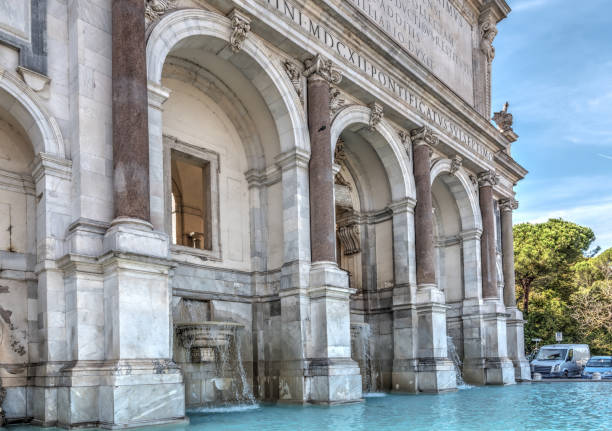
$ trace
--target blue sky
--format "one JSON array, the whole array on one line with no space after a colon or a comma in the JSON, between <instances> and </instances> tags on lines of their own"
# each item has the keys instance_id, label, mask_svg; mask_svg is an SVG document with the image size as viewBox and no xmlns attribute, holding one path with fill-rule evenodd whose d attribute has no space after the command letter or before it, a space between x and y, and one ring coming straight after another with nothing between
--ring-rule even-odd
<instances>
[{"instance_id":1,"label":"blue sky","mask_svg":"<svg viewBox=\"0 0 612 431\"><path fill-rule=\"evenodd\" d=\"M498 24L499 32L494 42L496 50L492 74L492 106L494 111L499 111L507 99L511 105L509 111L514 115L514 129L520 138L512 147L512 156L530 172L515 188L520 205L514 216L515 223L528 221L537 222L544 221L551 217L560 217L592 228L596 235L595 245L600 245L604 249L612 247L612 0L508 0L513 10L507 19Z\"/></svg>"}]
</instances>

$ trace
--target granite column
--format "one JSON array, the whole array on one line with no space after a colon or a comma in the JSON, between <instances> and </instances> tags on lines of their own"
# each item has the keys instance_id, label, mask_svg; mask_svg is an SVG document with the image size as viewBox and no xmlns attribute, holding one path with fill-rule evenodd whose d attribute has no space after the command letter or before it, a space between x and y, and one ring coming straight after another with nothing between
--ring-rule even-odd
<instances>
[{"instance_id":1,"label":"granite column","mask_svg":"<svg viewBox=\"0 0 612 431\"><path fill-rule=\"evenodd\" d=\"M437 144L437 137L427 126L411 130L411 137L413 148L413 164L417 201L415 209L415 243L417 292L416 296L418 323L418 339L417 343L418 371L416 382L417 390L425 392L437 392L451 390L457 387L453 363L448 360L446 321L446 308L444 294L437 286L435 268L435 254L433 228L433 214L430 170L432 146Z\"/></svg>"},{"instance_id":2,"label":"granite column","mask_svg":"<svg viewBox=\"0 0 612 431\"><path fill-rule=\"evenodd\" d=\"M513 364L508 358L506 332L507 316L505 307L499 293L497 282L496 253L495 216L493 197L493 187L497 182L497 177L494 171L490 170L478 174L479 192L479 200L483 230L481 238L481 256L482 290L483 303L482 316L484 328L485 354L484 380L485 384L511 384L515 382Z\"/></svg>"},{"instance_id":3,"label":"granite column","mask_svg":"<svg viewBox=\"0 0 612 431\"><path fill-rule=\"evenodd\" d=\"M145 3L140 0L113 0L112 5L112 85L113 159L115 218L126 217L150 221L149 192L149 148L148 125L148 100L145 33L144 21Z\"/></svg>"},{"instance_id":4,"label":"granite column","mask_svg":"<svg viewBox=\"0 0 612 431\"><path fill-rule=\"evenodd\" d=\"M318 55L304 62L304 73L308 82L308 119L311 147L309 167L310 220L311 232L311 264L309 289L310 307L310 342L307 347L309 362L306 378L311 381L304 386L310 389L308 396L309 401L317 403L341 403L361 399L361 376L358 364L351 359L350 314L350 296L355 290L348 287L348 274L338 268L336 261L334 184L329 101L330 85L340 83L341 75L333 66L332 62Z\"/></svg>"},{"instance_id":5,"label":"granite column","mask_svg":"<svg viewBox=\"0 0 612 431\"><path fill-rule=\"evenodd\" d=\"M483 229L481 237L481 260L482 282L483 299L494 299L499 297L497 285L496 264L495 217L493 203L493 188L497 180L494 171L487 171L478 174L479 192L479 200Z\"/></svg>"},{"instance_id":6,"label":"granite column","mask_svg":"<svg viewBox=\"0 0 612 431\"><path fill-rule=\"evenodd\" d=\"M504 303L508 314L507 327L507 350L509 359L512 360L515 371L515 379L519 381L530 380L531 377L529 364L524 355L524 322L522 313L516 306L514 260L512 211L518 208L518 202L512 198L504 198L499 201L499 205L501 213L502 254L503 264L504 288Z\"/></svg>"}]
</instances>

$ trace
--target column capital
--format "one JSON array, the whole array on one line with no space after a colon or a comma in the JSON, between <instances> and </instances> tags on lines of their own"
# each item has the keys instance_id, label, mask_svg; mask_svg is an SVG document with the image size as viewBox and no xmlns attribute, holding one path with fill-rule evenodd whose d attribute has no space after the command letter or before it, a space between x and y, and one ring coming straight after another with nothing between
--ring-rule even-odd
<instances>
[{"instance_id":1,"label":"column capital","mask_svg":"<svg viewBox=\"0 0 612 431\"><path fill-rule=\"evenodd\" d=\"M498 201L498 205L499 205L501 211L512 211L518 209L519 203L518 201L513 198L503 198Z\"/></svg>"},{"instance_id":2,"label":"column capital","mask_svg":"<svg viewBox=\"0 0 612 431\"><path fill-rule=\"evenodd\" d=\"M323 58L320 54L316 54L316 55L304 61L304 76L308 79L322 79L328 81L328 83L336 85L340 83L342 79L341 73L331 60Z\"/></svg>"},{"instance_id":3,"label":"column capital","mask_svg":"<svg viewBox=\"0 0 612 431\"><path fill-rule=\"evenodd\" d=\"M498 177L494 170L487 170L489 171L480 172L477 177L478 181L479 187L493 186L497 184L498 181Z\"/></svg>"},{"instance_id":4,"label":"column capital","mask_svg":"<svg viewBox=\"0 0 612 431\"><path fill-rule=\"evenodd\" d=\"M437 135L433 131L430 127L426 126L421 127L410 130L410 139L414 146L425 145L433 146L437 145L439 139Z\"/></svg>"}]
</instances>

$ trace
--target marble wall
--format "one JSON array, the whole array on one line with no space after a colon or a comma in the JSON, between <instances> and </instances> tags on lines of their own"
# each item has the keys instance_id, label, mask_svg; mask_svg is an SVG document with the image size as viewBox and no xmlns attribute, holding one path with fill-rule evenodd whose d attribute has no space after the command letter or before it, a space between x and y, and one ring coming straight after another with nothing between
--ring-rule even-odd
<instances>
[{"instance_id":1,"label":"marble wall","mask_svg":"<svg viewBox=\"0 0 612 431\"><path fill-rule=\"evenodd\" d=\"M155 10L145 1L147 49L143 54L148 76L150 220L114 219L112 92L112 1L31 0L29 11L0 0L0 10L9 10L14 22L0 21L0 376L8 394L2 407L10 421L62 427L89 426L112 428L184 422L186 407L215 403L243 401L227 390L235 376L224 376L209 363L195 362L181 349L175 326L179 304L186 300L206 304L205 322L222 322L240 327L237 339L245 378L256 400L334 404L361 399L362 389L408 391L450 389L438 376L448 372L432 364L424 346L442 357L438 341L450 333L457 342L473 382L509 383L513 368L521 369L522 317L511 310L507 323L503 300L482 301L480 271L480 220L477 192L469 177L494 168L501 179L494 191L495 199L513 196L512 186L527 173L508 156L511 141L488 122L486 111L486 56L477 31L462 36L478 45L473 93L460 99L404 51L387 49L389 40L361 14L352 14L356 27L373 31L354 34L344 47L359 45L369 76L336 51L261 0L176 0L165 10ZM302 60L318 53L333 60L344 78L332 88L330 152L340 137L345 141L345 157L334 165L350 186L350 211L337 216L337 222L355 224L358 249L334 262L311 263L308 110ZM205 154L211 165L212 249L206 252L172 244L169 142L180 142L195 158ZM439 286L444 292L441 298L429 298L416 284L414 207L416 202L409 130L427 124L441 137L432 160L436 208ZM334 15L352 6L324 0L310 3L303 13L340 35L347 31ZM368 327L369 387L361 384L367 373L356 364L347 335L351 326ZM507 12L497 4L479 11L474 3L464 16L476 30L484 23L502 19ZM403 92L380 80L401 76ZM450 166L459 153L467 163ZM231 13L236 4L245 15Z\"/></svg>"}]
</instances>

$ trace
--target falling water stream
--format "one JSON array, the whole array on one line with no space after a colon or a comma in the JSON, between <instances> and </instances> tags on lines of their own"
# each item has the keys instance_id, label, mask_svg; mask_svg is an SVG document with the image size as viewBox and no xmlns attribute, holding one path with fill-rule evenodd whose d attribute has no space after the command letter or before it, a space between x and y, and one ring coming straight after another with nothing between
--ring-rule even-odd
<instances>
[{"instance_id":1,"label":"falling water stream","mask_svg":"<svg viewBox=\"0 0 612 431\"><path fill-rule=\"evenodd\" d=\"M455 367L456 377L456 384L458 389L465 389L473 387L465 383L462 370L463 364L459 355L456 349L453 338L451 336L447 336L447 347L448 355L449 359L453 361Z\"/></svg>"}]
</instances>

